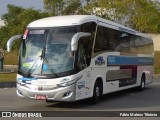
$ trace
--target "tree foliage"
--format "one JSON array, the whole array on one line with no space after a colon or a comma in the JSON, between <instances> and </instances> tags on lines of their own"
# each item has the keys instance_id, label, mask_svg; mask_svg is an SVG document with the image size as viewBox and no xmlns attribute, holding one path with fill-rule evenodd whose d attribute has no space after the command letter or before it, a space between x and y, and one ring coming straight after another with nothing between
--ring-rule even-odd
<instances>
[{"instance_id":1,"label":"tree foliage","mask_svg":"<svg viewBox=\"0 0 160 120\"><path fill-rule=\"evenodd\" d=\"M46 11L47 11L51 14L57 15L61 15L80 14L89 14L96 15L109 20L114 21L132 28L142 32L151 32L155 33L160 32L160 3L155 0L89 0L88 4L82 5L82 3L78 0L44 0L44 4Z\"/></svg>"},{"instance_id":2,"label":"tree foliage","mask_svg":"<svg viewBox=\"0 0 160 120\"><path fill-rule=\"evenodd\" d=\"M61 14L62 9L63 11L64 4L63 0L44 0L43 4L44 2L44 7L46 11L47 12L51 14L49 15L53 15L57 14L55 15Z\"/></svg>"},{"instance_id":3,"label":"tree foliage","mask_svg":"<svg viewBox=\"0 0 160 120\"><path fill-rule=\"evenodd\" d=\"M153 1L149 0L143 1L145 0L135 0L134 11L132 11L131 19L130 22L132 23L133 27L134 28L143 32L152 32L157 33L155 32L160 32L160 7L157 5L160 5L160 3L158 2Z\"/></svg>"},{"instance_id":4,"label":"tree foliage","mask_svg":"<svg viewBox=\"0 0 160 120\"><path fill-rule=\"evenodd\" d=\"M25 9L21 7L18 7L13 5L9 5L7 6L8 8L8 13L4 14L2 17L2 18L5 22L5 26L1 27L0 30L0 48L6 49L6 44L8 39L14 35L21 34L23 34L24 30L25 30L27 25L32 21L38 19L49 16L47 13L41 12L37 10L32 9L34 8ZM13 49L17 49L19 48L19 44L17 42L13 47L15 48Z\"/></svg>"},{"instance_id":5,"label":"tree foliage","mask_svg":"<svg viewBox=\"0 0 160 120\"><path fill-rule=\"evenodd\" d=\"M70 15L77 14L81 14L82 10L81 7L80 0L71 0L67 2L65 9L62 10L62 14L65 15Z\"/></svg>"},{"instance_id":6,"label":"tree foliage","mask_svg":"<svg viewBox=\"0 0 160 120\"><path fill-rule=\"evenodd\" d=\"M85 12L83 11L83 7L80 1L81 0L44 0L44 7L46 11L47 12L51 15L69 15L80 14L84 14Z\"/></svg>"},{"instance_id":7,"label":"tree foliage","mask_svg":"<svg viewBox=\"0 0 160 120\"><path fill-rule=\"evenodd\" d=\"M156 1L150 0L92 0L89 4L85 6L85 12L86 10L88 14L94 14L101 17L117 22L133 28L142 32L154 32L152 33L160 32L160 20L159 22L160 16L160 3Z\"/></svg>"}]
</instances>

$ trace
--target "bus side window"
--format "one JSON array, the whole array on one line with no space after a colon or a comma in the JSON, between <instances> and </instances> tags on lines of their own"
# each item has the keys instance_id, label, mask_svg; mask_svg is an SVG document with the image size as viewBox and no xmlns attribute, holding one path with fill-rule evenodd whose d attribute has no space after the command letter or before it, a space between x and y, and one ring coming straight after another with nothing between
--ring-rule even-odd
<instances>
[{"instance_id":1,"label":"bus side window","mask_svg":"<svg viewBox=\"0 0 160 120\"><path fill-rule=\"evenodd\" d=\"M80 27L80 32L85 32L94 33L96 29L96 23L94 22L86 22L88 23L81 24Z\"/></svg>"},{"instance_id":2,"label":"bus side window","mask_svg":"<svg viewBox=\"0 0 160 120\"><path fill-rule=\"evenodd\" d=\"M113 49L114 45L112 41L110 40L110 36L109 29L102 26L98 26L96 39L94 49L94 53L100 52L103 51L110 51L114 49L114 47Z\"/></svg>"}]
</instances>

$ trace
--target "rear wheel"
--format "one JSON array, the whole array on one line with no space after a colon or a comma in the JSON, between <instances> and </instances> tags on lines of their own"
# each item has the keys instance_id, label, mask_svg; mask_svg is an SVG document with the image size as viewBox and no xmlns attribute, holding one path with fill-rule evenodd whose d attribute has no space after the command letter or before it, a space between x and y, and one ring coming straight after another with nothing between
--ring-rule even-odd
<instances>
[{"instance_id":1,"label":"rear wheel","mask_svg":"<svg viewBox=\"0 0 160 120\"><path fill-rule=\"evenodd\" d=\"M137 88L141 91L143 91L145 88L145 75L143 74L141 78L141 83L139 87Z\"/></svg>"}]
</instances>

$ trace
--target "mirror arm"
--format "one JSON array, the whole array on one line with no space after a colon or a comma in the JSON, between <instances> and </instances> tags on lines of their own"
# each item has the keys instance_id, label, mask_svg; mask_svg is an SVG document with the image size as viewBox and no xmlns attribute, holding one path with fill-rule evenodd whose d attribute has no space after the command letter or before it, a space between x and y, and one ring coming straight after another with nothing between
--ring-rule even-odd
<instances>
[{"instance_id":1,"label":"mirror arm","mask_svg":"<svg viewBox=\"0 0 160 120\"><path fill-rule=\"evenodd\" d=\"M71 43L71 50L73 51L77 50L78 44L79 39L82 37L86 37L91 36L91 33L81 32L76 33L72 38Z\"/></svg>"},{"instance_id":2,"label":"mirror arm","mask_svg":"<svg viewBox=\"0 0 160 120\"><path fill-rule=\"evenodd\" d=\"M10 52L11 52L11 49L14 41L18 39L22 38L23 35L21 34L22 35L17 35L13 36L8 40L7 45L7 51Z\"/></svg>"}]
</instances>

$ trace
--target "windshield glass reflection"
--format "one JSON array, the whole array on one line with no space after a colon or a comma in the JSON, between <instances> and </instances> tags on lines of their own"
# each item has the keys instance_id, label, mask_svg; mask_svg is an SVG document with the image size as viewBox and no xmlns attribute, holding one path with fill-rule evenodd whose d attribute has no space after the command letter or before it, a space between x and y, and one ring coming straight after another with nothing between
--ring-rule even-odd
<instances>
[{"instance_id":1,"label":"windshield glass reflection","mask_svg":"<svg viewBox=\"0 0 160 120\"><path fill-rule=\"evenodd\" d=\"M49 74L61 73L73 70L74 68L74 56L71 51L71 39L76 32L77 32L77 28L75 27L68 27L66 28L62 28L42 29L29 29L28 32L24 38L23 43L21 46L20 63L20 70L33 75L34 74Z\"/></svg>"}]
</instances>

